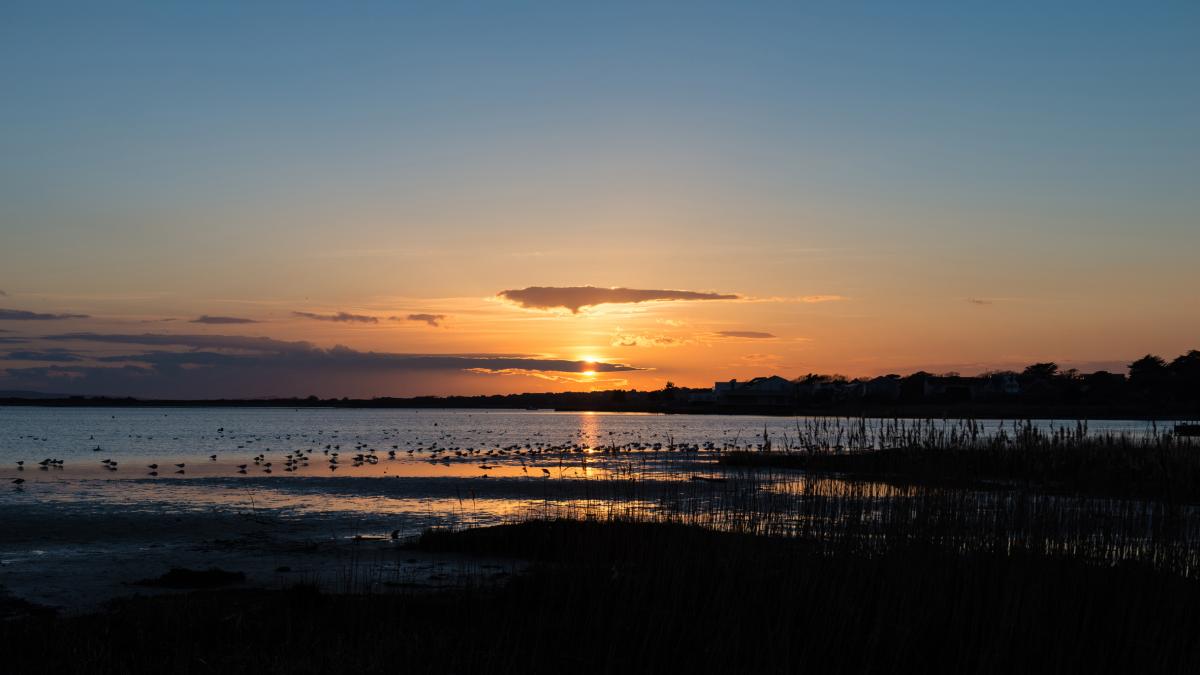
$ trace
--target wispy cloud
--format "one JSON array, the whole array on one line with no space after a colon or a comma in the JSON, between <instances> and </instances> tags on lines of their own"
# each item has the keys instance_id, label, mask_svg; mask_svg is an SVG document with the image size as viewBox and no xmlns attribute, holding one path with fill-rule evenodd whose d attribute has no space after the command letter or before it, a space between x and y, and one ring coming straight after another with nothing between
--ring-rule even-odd
<instances>
[{"instance_id":1,"label":"wispy cloud","mask_svg":"<svg viewBox=\"0 0 1200 675\"><path fill-rule=\"evenodd\" d=\"M606 304L625 304L661 301L738 300L740 295L678 290L615 288L604 288L589 286L574 287L530 287L522 289L504 290L496 295L501 298L525 308L547 310L562 308L577 314L583 308Z\"/></svg>"},{"instance_id":2,"label":"wispy cloud","mask_svg":"<svg viewBox=\"0 0 1200 675\"><path fill-rule=\"evenodd\" d=\"M238 324L250 324L259 323L257 320L239 317L203 315L195 319L193 319L188 323L221 325Z\"/></svg>"},{"instance_id":3,"label":"wispy cloud","mask_svg":"<svg viewBox=\"0 0 1200 675\"><path fill-rule=\"evenodd\" d=\"M398 321L405 321L422 322L434 327L439 327L443 321L447 318L444 314L416 313L410 314L405 317L394 316L389 318L389 320Z\"/></svg>"},{"instance_id":4,"label":"wispy cloud","mask_svg":"<svg viewBox=\"0 0 1200 675\"><path fill-rule=\"evenodd\" d=\"M518 376L531 377L552 382L576 384L609 385L616 387L628 385L628 380L621 378L603 378L592 375L580 375L576 376L517 368L497 369L473 368L468 372L487 375Z\"/></svg>"},{"instance_id":5,"label":"wispy cloud","mask_svg":"<svg viewBox=\"0 0 1200 675\"><path fill-rule=\"evenodd\" d=\"M81 356L70 350L59 348L52 348L47 350L37 351L28 350L20 351L12 351L0 356L3 360L20 361L47 362L74 362L83 360Z\"/></svg>"},{"instance_id":6,"label":"wispy cloud","mask_svg":"<svg viewBox=\"0 0 1200 675\"><path fill-rule=\"evenodd\" d=\"M377 324L379 320L376 316L353 314L345 312L337 312L336 314L326 315L308 312L302 312L296 311L292 314L298 317L321 321L351 323L362 323Z\"/></svg>"},{"instance_id":7,"label":"wispy cloud","mask_svg":"<svg viewBox=\"0 0 1200 675\"><path fill-rule=\"evenodd\" d=\"M778 337L772 333L757 331L747 331L731 330L729 331L718 331L714 335L725 338L746 339L772 339Z\"/></svg>"},{"instance_id":8,"label":"wispy cloud","mask_svg":"<svg viewBox=\"0 0 1200 675\"><path fill-rule=\"evenodd\" d=\"M87 314L64 314L38 313L22 310L4 309L0 309L0 320L21 320L44 321L89 318Z\"/></svg>"},{"instance_id":9,"label":"wispy cloud","mask_svg":"<svg viewBox=\"0 0 1200 675\"><path fill-rule=\"evenodd\" d=\"M691 340L658 334L619 333L611 340L611 345L615 347L676 347L691 344Z\"/></svg>"},{"instance_id":10,"label":"wispy cloud","mask_svg":"<svg viewBox=\"0 0 1200 675\"><path fill-rule=\"evenodd\" d=\"M774 296L752 297L753 296L742 297L740 300L747 303L789 303L814 304L845 301L851 299L846 296L834 294L813 294L815 295L792 296Z\"/></svg>"}]
</instances>

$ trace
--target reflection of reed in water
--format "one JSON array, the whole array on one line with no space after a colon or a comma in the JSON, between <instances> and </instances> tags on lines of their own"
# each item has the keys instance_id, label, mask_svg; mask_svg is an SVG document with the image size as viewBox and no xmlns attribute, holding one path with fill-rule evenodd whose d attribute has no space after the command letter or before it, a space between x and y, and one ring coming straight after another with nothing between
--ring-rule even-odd
<instances>
[{"instance_id":1,"label":"reflection of reed in water","mask_svg":"<svg viewBox=\"0 0 1200 675\"><path fill-rule=\"evenodd\" d=\"M763 470L730 470L725 481L649 480L612 474L598 479L550 482L543 497L509 513L503 520L514 523L532 518L651 522L693 525L723 531L803 539L831 551L848 549L867 554L889 550L900 544L931 544L958 552L1021 551L1089 560L1098 563L1140 562L1181 576L1200 577L1200 518L1194 506L1170 505L1158 500L1132 500L1041 494L1022 489L979 490L925 485L902 485Z\"/></svg>"}]
</instances>

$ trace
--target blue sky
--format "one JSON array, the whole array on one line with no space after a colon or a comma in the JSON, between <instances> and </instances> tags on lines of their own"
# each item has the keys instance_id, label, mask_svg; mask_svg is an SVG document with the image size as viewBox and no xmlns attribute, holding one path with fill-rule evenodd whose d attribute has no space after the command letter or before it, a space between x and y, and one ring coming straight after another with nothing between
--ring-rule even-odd
<instances>
[{"instance_id":1,"label":"blue sky","mask_svg":"<svg viewBox=\"0 0 1200 675\"><path fill-rule=\"evenodd\" d=\"M80 313L117 322L156 316L310 310L372 309L403 298L408 311L491 312L480 299L523 286L617 286L726 292L762 298L838 295L837 309L746 307L694 321L787 334L806 346L777 354L779 366L864 372L941 360L970 367L1036 358L1123 359L1138 351L1188 348L1200 326L1177 315L1199 309L1193 252L1200 249L1200 81L1200 5L1193 3L100 3L8 2L0 12L0 289L8 309ZM527 352L560 356L606 345L588 333L627 331L632 319L593 332L562 318L554 331L490 341L483 325L444 344L404 335L328 335L282 325L278 337L398 351ZM958 328L966 298L990 299L994 340ZM649 359L659 373L672 369L677 351ZM899 335L891 347L870 337L882 329Z\"/></svg>"}]
</instances>

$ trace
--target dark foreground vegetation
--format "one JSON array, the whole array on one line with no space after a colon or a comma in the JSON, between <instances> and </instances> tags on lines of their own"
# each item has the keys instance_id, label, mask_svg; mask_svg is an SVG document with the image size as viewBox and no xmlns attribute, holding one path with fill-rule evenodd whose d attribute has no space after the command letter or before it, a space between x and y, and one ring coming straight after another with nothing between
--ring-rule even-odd
<instances>
[{"instance_id":1,"label":"dark foreground vegetation","mask_svg":"<svg viewBox=\"0 0 1200 675\"><path fill-rule=\"evenodd\" d=\"M101 614L63 618L35 614L0 622L0 659L7 672L292 673L432 672L436 673L825 672L837 673L908 672L999 673L1011 672L1192 673L1200 669L1200 582L1154 571L1135 563L1106 567L1008 549L959 554L931 545L910 544L872 555L814 549L801 540L726 533L677 524L551 520L456 532L430 532L412 545L425 550L521 557L537 563L509 583L436 592L407 590L375 595L325 594L303 587L274 591L213 591L120 601Z\"/></svg>"}]
</instances>

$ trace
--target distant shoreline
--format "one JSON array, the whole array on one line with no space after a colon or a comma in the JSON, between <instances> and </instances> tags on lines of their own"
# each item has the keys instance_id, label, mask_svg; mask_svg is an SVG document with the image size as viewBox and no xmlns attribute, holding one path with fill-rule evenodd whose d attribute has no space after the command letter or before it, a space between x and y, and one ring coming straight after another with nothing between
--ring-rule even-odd
<instances>
[{"instance_id":1,"label":"distant shoreline","mask_svg":"<svg viewBox=\"0 0 1200 675\"><path fill-rule=\"evenodd\" d=\"M103 408L249 408L476 410L630 413L679 415L731 415L789 417L849 417L917 419L970 418L989 419L1136 420L1174 422L1200 419L1200 408L1186 406L1180 407L986 404L965 402L938 404L873 404L794 407L774 406L741 406L663 402L649 404L575 405L547 400L544 405L507 404L477 397L439 397L360 399L144 399L101 397L62 397L58 398L0 398L0 407ZM535 395L553 400L555 395Z\"/></svg>"}]
</instances>

